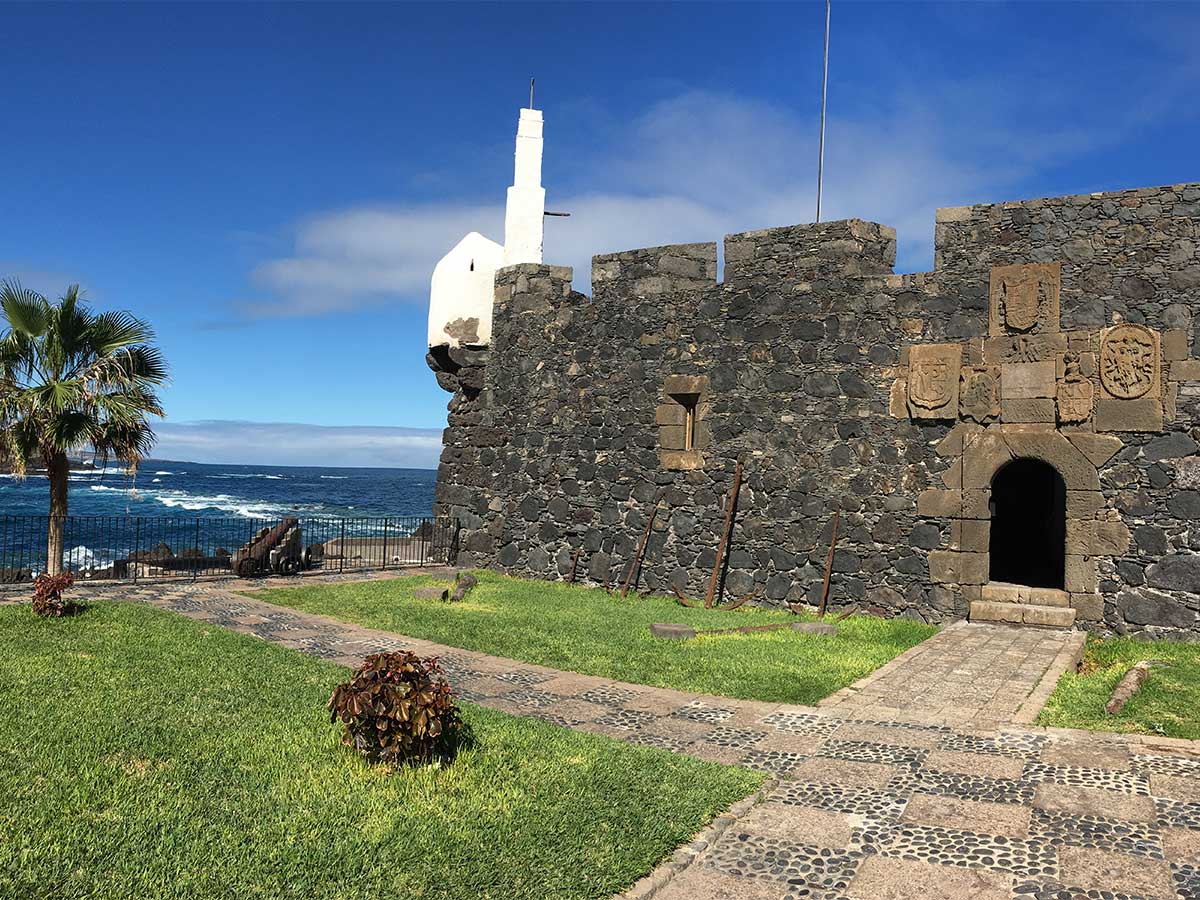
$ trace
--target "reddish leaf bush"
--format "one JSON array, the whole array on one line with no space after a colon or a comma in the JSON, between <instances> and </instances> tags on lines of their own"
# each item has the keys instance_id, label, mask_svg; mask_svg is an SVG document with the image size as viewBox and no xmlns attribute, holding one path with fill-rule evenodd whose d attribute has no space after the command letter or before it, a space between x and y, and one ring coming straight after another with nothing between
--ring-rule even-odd
<instances>
[{"instance_id":1,"label":"reddish leaf bush","mask_svg":"<svg viewBox=\"0 0 1200 900\"><path fill-rule=\"evenodd\" d=\"M51 575L44 573L38 575L34 582L33 611L39 615L46 617L59 617L72 615L80 611L81 607L72 601L64 600L62 594L74 584L74 573L66 572L58 575Z\"/></svg>"},{"instance_id":2,"label":"reddish leaf bush","mask_svg":"<svg viewBox=\"0 0 1200 900\"><path fill-rule=\"evenodd\" d=\"M434 760L449 761L469 738L468 726L463 722L436 657L423 658L409 651L370 654L349 681L336 687L328 703L332 722L343 721L345 728L342 743L353 748L370 760L391 764L423 764Z\"/></svg>"}]
</instances>

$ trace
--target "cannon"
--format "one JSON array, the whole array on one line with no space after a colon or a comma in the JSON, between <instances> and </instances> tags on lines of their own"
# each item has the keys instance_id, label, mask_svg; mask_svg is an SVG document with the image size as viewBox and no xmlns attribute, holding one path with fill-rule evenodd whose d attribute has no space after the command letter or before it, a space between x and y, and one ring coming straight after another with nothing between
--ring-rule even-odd
<instances>
[{"instance_id":1,"label":"cannon","mask_svg":"<svg viewBox=\"0 0 1200 900\"><path fill-rule=\"evenodd\" d=\"M279 574L292 574L300 569L301 545L299 520L294 517L287 517L273 527L261 529L256 535L233 555L232 568L239 577L253 577L270 571Z\"/></svg>"}]
</instances>

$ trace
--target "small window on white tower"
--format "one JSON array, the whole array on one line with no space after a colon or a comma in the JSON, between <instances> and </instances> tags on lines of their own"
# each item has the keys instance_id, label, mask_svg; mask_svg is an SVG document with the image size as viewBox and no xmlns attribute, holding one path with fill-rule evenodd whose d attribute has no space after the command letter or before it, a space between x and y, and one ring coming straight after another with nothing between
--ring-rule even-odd
<instances>
[{"instance_id":1,"label":"small window on white tower","mask_svg":"<svg viewBox=\"0 0 1200 900\"><path fill-rule=\"evenodd\" d=\"M475 269L475 263L473 258L470 262L469 269L472 273Z\"/></svg>"}]
</instances>

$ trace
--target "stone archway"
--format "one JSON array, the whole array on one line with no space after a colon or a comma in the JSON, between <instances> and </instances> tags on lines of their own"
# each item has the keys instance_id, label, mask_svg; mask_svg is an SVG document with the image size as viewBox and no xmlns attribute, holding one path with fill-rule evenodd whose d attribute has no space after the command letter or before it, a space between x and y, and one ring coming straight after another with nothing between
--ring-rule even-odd
<instances>
[{"instance_id":1,"label":"stone archway","mask_svg":"<svg viewBox=\"0 0 1200 900\"><path fill-rule=\"evenodd\" d=\"M942 476L947 490L929 489L918 498L919 515L950 520L949 546L929 553L930 580L955 592L972 619L1049 624L1068 624L1078 617L1091 622L1103 616L1104 602L1098 590L1098 557L1121 555L1128 546L1129 533L1116 512L1106 508L1097 471L1121 446L1115 437L1079 432L1064 433L1050 427L993 425L987 428L960 423L938 447L939 453L956 461ZM1062 481L1062 502L1065 536L1061 587L1051 588L998 585L991 563L994 480L1015 460L1028 460L1052 469ZM1013 602L993 602L1002 594Z\"/></svg>"},{"instance_id":2,"label":"stone archway","mask_svg":"<svg viewBox=\"0 0 1200 900\"><path fill-rule=\"evenodd\" d=\"M1030 587L1062 590L1065 585L1066 527L1066 488L1063 479L1054 467L1040 460L1020 457L1000 467L992 481L990 502L989 581Z\"/></svg>"}]
</instances>

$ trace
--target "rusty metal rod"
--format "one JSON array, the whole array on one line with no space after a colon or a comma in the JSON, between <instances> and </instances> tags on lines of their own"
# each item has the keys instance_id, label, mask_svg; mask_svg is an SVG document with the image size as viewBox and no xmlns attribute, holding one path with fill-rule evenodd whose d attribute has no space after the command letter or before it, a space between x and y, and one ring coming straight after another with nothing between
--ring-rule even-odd
<instances>
[{"instance_id":1,"label":"rusty metal rod","mask_svg":"<svg viewBox=\"0 0 1200 900\"><path fill-rule=\"evenodd\" d=\"M718 585L720 571L731 534L734 512L742 478L743 468L740 459L736 466L733 486L730 495L726 513L723 535L717 549L717 554L704 605L707 610L712 608Z\"/></svg>"},{"instance_id":2,"label":"rusty metal rod","mask_svg":"<svg viewBox=\"0 0 1200 900\"><path fill-rule=\"evenodd\" d=\"M835 551L840 513L840 509L835 511L832 522L832 533L825 571L822 591L817 614L819 618L824 618Z\"/></svg>"},{"instance_id":3,"label":"rusty metal rod","mask_svg":"<svg viewBox=\"0 0 1200 900\"><path fill-rule=\"evenodd\" d=\"M577 548L572 557L572 564L569 579L569 583L575 583L576 579L578 561L581 553L581 548Z\"/></svg>"},{"instance_id":4,"label":"rusty metal rod","mask_svg":"<svg viewBox=\"0 0 1200 900\"><path fill-rule=\"evenodd\" d=\"M621 599L625 598L643 556L658 509L659 504L656 503L650 514L645 528L621 590Z\"/></svg>"},{"instance_id":5,"label":"rusty metal rod","mask_svg":"<svg viewBox=\"0 0 1200 900\"><path fill-rule=\"evenodd\" d=\"M694 609L699 609L703 607L699 604L691 601L681 592L677 586L672 585L672 590L680 603L686 607Z\"/></svg>"}]
</instances>

